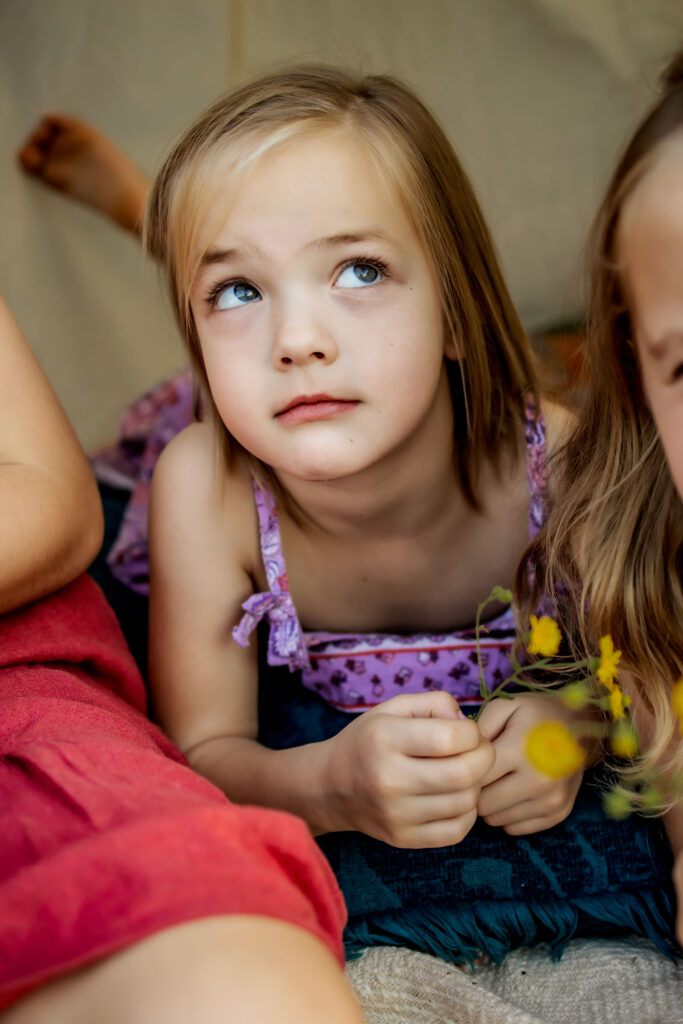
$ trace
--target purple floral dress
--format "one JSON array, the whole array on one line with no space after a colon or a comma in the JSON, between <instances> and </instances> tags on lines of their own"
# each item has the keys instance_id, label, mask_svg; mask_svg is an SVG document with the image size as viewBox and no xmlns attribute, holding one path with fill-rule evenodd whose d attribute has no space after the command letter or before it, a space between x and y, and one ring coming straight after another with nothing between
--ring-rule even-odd
<instances>
[{"instance_id":1,"label":"purple floral dress","mask_svg":"<svg viewBox=\"0 0 683 1024\"><path fill-rule=\"evenodd\" d=\"M232 634L239 646L246 646L257 623L266 617L270 624L267 657L269 665L288 665L291 671L301 670L303 684L340 710L357 713L400 693L414 693L443 689L455 696L460 703L471 706L480 703L479 674L474 629L442 634L345 634L303 631L288 587L277 512L272 496L254 481L254 493L258 513L262 556L270 590L252 595L243 605L244 615ZM546 505L545 427L542 415L536 416L533 401L528 399L525 412L530 537L534 536L544 521ZM487 621L481 642L483 666L487 685L493 688L511 673L510 651L515 634L515 621L509 606L498 617Z\"/></svg>"},{"instance_id":2,"label":"purple floral dress","mask_svg":"<svg viewBox=\"0 0 683 1024\"><path fill-rule=\"evenodd\" d=\"M186 368L163 381L152 390L144 394L127 408L121 421L119 438L116 443L95 453L91 458L94 473L100 483L131 492L116 539L107 556L107 563L113 576L134 591L145 596L149 594L149 563L147 539L147 523L150 480L157 460L166 444L185 427L193 422L198 401L191 370Z\"/></svg>"}]
</instances>

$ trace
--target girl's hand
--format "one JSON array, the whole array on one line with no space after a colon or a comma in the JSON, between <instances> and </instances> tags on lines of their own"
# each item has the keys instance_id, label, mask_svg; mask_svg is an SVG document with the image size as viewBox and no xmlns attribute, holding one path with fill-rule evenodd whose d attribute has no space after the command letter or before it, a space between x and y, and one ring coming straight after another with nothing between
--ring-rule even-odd
<instances>
[{"instance_id":1,"label":"girl's hand","mask_svg":"<svg viewBox=\"0 0 683 1024\"><path fill-rule=\"evenodd\" d=\"M477 816L477 802L482 780L493 764L494 757L492 745L482 737L478 724L463 717L454 698L443 691L423 694L397 696L364 713L324 745L327 749L322 781L325 803L326 831L357 830L397 847L412 848L440 847L460 842L470 830Z\"/></svg>"},{"instance_id":2,"label":"girl's hand","mask_svg":"<svg viewBox=\"0 0 683 1024\"><path fill-rule=\"evenodd\" d=\"M527 732L540 722L552 719L571 723L576 721L576 715L551 694L527 694L508 699L494 699L484 708L478 721L482 734L494 744L495 763L484 779L477 807L479 815L491 826L501 826L509 835L523 835L547 829L564 820L571 812L583 775L583 769L563 779L554 779L537 771L526 758L524 750Z\"/></svg>"}]
</instances>

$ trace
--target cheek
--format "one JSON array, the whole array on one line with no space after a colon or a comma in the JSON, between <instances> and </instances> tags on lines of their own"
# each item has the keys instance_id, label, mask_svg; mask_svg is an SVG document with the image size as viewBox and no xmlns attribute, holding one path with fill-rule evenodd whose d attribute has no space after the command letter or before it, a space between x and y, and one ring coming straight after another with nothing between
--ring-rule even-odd
<instances>
[{"instance_id":1,"label":"cheek","mask_svg":"<svg viewBox=\"0 0 683 1024\"><path fill-rule=\"evenodd\" d=\"M665 454L668 462L674 483L683 501L683 399L677 403L677 407L668 409L656 420Z\"/></svg>"},{"instance_id":2,"label":"cheek","mask_svg":"<svg viewBox=\"0 0 683 1024\"><path fill-rule=\"evenodd\" d=\"M254 408L254 377L253 368L240 352L229 351L227 346L216 345L203 348L204 362L212 396L217 409L227 429L236 437L238 432L235 428L248 419L248 411Z\"/></svg>"},{"instance_id":3,"label":"cheek","mask_svg":"<svg viewBox=\"0 0 683 1024\"><path fill-rule=\"evenodd\" d=\"M662 446L677 490L683 501L683 388L679 387L675 390L652 384L644 376L644 382L648 401L661 441Z\"/></svg>"}]
</instances>

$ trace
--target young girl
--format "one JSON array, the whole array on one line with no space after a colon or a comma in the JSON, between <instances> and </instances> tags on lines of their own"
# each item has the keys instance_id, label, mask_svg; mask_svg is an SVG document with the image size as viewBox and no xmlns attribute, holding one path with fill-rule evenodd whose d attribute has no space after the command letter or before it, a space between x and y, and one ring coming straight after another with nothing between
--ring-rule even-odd
<instances>
[{"instance_id":1,"label":"young girl","mask_svg":"<svg viewBox=\"0 0 683 1024\"><path fill-rule=\"evenodd\" d=\"M477 606L496 584L509 585L521 553L542 520L545 495L545 421L537 394L530 350L506 290L472 190L445 136L419 101L397 83L379 76L361 80L329 68L303 68L265 77L221 100L193 125L165 162L151 193L147 246L167 267L173 303L196 369L208 393L212 419L184 430L165 450L155 470L150 507L150 669L156 712L195 767L236 800L289 809L304 818L315 833L355 830L402 848L438 847L462 841L478 815L516 835L548 828L570 812L581 775L551 785L528 767L522 754L522 736L533 721L554 715L553 700L526 695L489 705L478 726L458 710L480 700L473 632ZM347 727L326 740L276 751L258 743L256 623L268 622L268 663L301 671L304 685L349 715ZM489 683L506 674L514 624L510 609L498 606L484 642Z\"/></svg>"},{"instance_id":2,"label":"young girl","mask_svg":"<svg viewBox=\"0 0 683 1024\"><path fill-rule=\"evenodd\" d=\"M339 967L344 909L333 875L300 821L265 810L232 807L220 792L190 770L181 754L144 715L145 690L112 613L95 584L83 574L98 548L102 520L95 482L77 440L45 376L6 307L0 302L0 769L0 1015L5 1024L28 1024L40 1020L84 1022L220 1021L253 1017L260 1021L335 1021L358 1024L360 1015Z\"/></svg>"},{"instance_id":3,"label":"young girl","mask_svg":"<svg viewBox=\"0 0 683 1024\"><path fill-rule=\"evenodd\" d=\"M563 581L558 606L577 644L594 651L599 637L608 632L622 653L622 679L633 700L633 714L645 749L644 762L666 774L683 774L683 747L672 705L672 687L683 675L683 50L666 71L662 95L635 131L612 177L596 221L590 318L585 357L587 364L584 407L560 460L567 490L530 552L537 566L536 591ZM678 802L664 816L675 857L674 878L679 903L677 937L683 945L683 806ZM520 571L520 582L525 590L526 575Z\"/></svg>"},{"instance_id":4,"label":"young girl","mask_svg":"<svg viewBox=\"0 0 683 1024\"><path fill-rule=\"evenodd\" d=\"M532 771L522 753L525 731L539 719L563 714L552 698L523 696L487 706L478 727L459 718L455 700L476 707L480 694L472 630L478 604L495 584L510 582L520 553L543 518L545 494L545 419L539 410L529 352L466 178L440 130L414 97L391 81L319 69L268 77L221 102L194 126L166 164L152 201L149 236L152 251L166 262L179 320L209 398L213 422L191 426L167 451L156 474L152 519L154 578L151 661L159 711L196 766L236 798L296 809L317 832L349 903L348 947L395 943L462 960L487 952L498 961L509 948L547 938L557 950L571 935L615 928L647 934L665 948L669 927L666 865L652 862L658 838L642 825L606 822L593 789L585 785L565 825L581 776L556 784ZM66 191L87 200L92 158L63 167L70 128L28 144L23 156L48 181L63 171ZM514 623L509 610L500 609L488 625L482 662L489 685L507 674ZM245 644L252 624L262 616L267 652ZM107 155L91 132L90 155L98 166ZM144 399L138 407L143 428L156 406ZM481 819L463 840L478 810Z\"/></svg>"}]
</instances>

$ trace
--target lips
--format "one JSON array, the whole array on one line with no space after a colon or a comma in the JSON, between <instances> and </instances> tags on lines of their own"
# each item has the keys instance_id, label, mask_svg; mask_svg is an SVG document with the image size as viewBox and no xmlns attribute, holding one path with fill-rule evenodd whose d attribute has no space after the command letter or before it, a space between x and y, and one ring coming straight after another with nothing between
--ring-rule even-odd
<instances>
[{"instance_id":1,"label":"lips","mask_svg":"<svg viewBox=\"0 0 683 1024\"><path fill-rule=\"evenodd\" d=\"M340 416L354 408L358 405L358 401L335 398L326 394L309 395L299 396L285 406L276 414L276 418L283 423L295 424L333 418Z\"/></svg>"}]
</instances>

